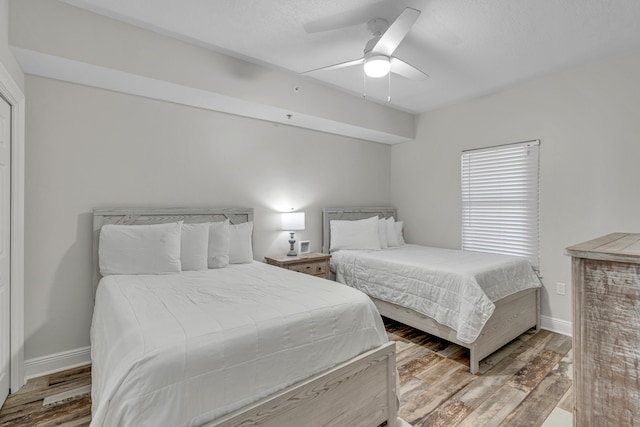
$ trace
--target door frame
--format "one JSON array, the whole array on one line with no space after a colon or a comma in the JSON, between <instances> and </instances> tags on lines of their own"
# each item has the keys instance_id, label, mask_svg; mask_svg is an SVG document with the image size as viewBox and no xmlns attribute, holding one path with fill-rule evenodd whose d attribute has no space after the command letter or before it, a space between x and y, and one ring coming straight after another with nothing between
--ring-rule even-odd
<instances>
[{"instance_id":1,"label":"door frame","mask_svg":"<svg viewBox=\"0 0 640 427\"><path fill-rule=\"evenodd\" d=\"M10 316L11 320L10 335L10 389L13 394L25 384L24 355L24 205L25 139L25 95L3 64L0 61L0 93L11 106L11 212L10 275Z\"/></svg>"}]
</instances>

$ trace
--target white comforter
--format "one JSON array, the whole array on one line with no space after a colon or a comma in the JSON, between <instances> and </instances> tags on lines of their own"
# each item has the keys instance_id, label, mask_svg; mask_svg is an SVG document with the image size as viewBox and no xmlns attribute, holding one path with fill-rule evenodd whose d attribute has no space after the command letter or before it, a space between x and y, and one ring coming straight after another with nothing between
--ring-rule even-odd
<instances>
[{"instance_id":1,"label":"white comforter","mask_svg":"<svg viewBox=\"0 0 640 427\"><path fill-rule=\"evenodd\" d=\"M528 288L540 287L539 279L527 261L517 257L412 245L407 245L378 251L341 250L332 254L331 265L338 281L360 290L373 297L409 308L426 315L455 330L460 341L471 344L476 339L495 308L494 302L504 297Z\"/></svg>"},{"instance_id":2,"label":"white comforter","mask_svg":"<svg viewBox=\"0 0 640 427\"><path fill-rule=\"evenodd\" d=\"M351 288L310 276L254 262L222 269L166 275L110 276L101 280L97 292L91 332L92 348L92 426L196 426L212 420L385 343L387 339L380 315L367 296Z\"/></svg>"}]
</instances>

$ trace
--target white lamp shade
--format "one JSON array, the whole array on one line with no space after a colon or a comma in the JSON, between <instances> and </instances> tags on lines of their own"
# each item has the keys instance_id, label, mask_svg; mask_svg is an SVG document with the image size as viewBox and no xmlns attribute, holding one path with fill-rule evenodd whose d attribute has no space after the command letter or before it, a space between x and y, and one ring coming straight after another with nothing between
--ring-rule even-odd
<instances>
[{"instance_id":1,"label":"white lamp shade","mask_svg":"<svg viewBox=\"0 0 640 427\"><path fill-rule=\"evenodd\" d=\"M365 59L364 66L364 71L366 75L373 78L377 78L382 77L386 75L390 72L391 66L390 61L388 57L383 55L375 55L369 57Z\"/></svg>"},{"instance_id":2,"label":"white lamp shade","mask_svg":"<svg viewBox=\"0 0 640 427\"><path fill-rule=\"evenodd\" d=\"M287 213L281 213L281 229L287 231L296 231L305 229L305 212L289 212Z\"/></svg>"}]
</instances>

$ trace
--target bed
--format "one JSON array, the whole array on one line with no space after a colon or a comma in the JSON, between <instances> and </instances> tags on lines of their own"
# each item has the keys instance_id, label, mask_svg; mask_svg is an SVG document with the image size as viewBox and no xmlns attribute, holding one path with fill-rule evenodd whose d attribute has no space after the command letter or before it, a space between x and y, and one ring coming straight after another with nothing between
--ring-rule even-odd
<instances>
[{"instance_id":1,"label":"bed","mask_svg":"<svg viewBox=\"0 0 640 427\"><path fill-rule=\"evenodd\" d=\"M92 350L92 426L112 425L249 426L362 426L395 425L397 408L395 357L395 345L388 342L380 317L375 307L365 295L329 281L256 262L233 265L223 268L167 274L111 275L100 278L98 254L100 230L106 224L148 225L153 224L218 222L227 219L232 225L253 221L251 209L100 209L94 211L95 307L91 330Z\"/></svg>"},{"instance_id":2,"label":"bed","mask_svg":"<svg viewBox=\"0 0 640 427\"><path fill-rule=\"evenodd\" d=\"M540 320L540 282L528 263L513 257L410 245L404 245L381 250L340 250L332 253L332 278L361 290L369 295L382 315L470 349L470 372L478 373L480 361L531 328L539 329ZM353 208L324 208L323 213L323 252L330 253L331 220L360 220L376 216L380 218L397 218L395 209L387 207L380 208L357 207ZM456 293L455 299L449 296L453 288Z\"/></svg>"}]
</instances>

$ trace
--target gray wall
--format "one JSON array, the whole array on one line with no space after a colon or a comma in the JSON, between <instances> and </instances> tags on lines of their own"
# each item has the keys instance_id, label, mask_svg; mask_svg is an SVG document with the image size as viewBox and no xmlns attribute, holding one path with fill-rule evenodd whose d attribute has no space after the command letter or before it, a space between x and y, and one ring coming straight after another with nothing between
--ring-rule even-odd
<instances>
[{"instance_id":1,"label":"gray wall","mask_svg":"<svg viewBox=\"0 0 640 427\"><path fill-rule=\"evenodd\" d=\"M5 67L21 90L24 91L24 75L21 69L13 55L10 51L8 42L9 26L9 7L8 0L0 0L0 63Z\"/></svg>"},{"instance_id":2,"label":"gray wall","mask_svg":"<svg viewBox=\"0 0 640 427\"><path fill-rule=\"evenodd\" d=\"M277 212L294 207L307 212L307 229L297 233L298 238L312 240L312 250L321 250L321 208L330 205L382 205L390 203L390 146L383 145L235 116L27 75L25 266L25 359L29 359L88 346L93 303L91 277L91 210L96 207L123 206L239 206L255 208L254 255L258 261L268 254L283 254L287 247L288 234L280 231Z\"/></svg>"},{"instance_id":3,"label":"gray wall","mask_svg":"<svg viewBox=\"0 0 640 427\"><path fill-rule=\"evenodd\" d=\"M540 180L541 248L541 265L545 286L542 303L542 315L566 321L571 321L571 293L569 285L565 296L555 295L556 282L570 284L570 259L564 255L564 247L615 231L640 232L640 199L638 191L640 180L640 86L637 82L640 71L640 51L566 71L513 87L509 90L421 115L415 141L392 146L392 199L406 225L407 238L411 242L459 249L461 240L460 157L461 150L541 138Z\"/></svg>"}]
</instances>

